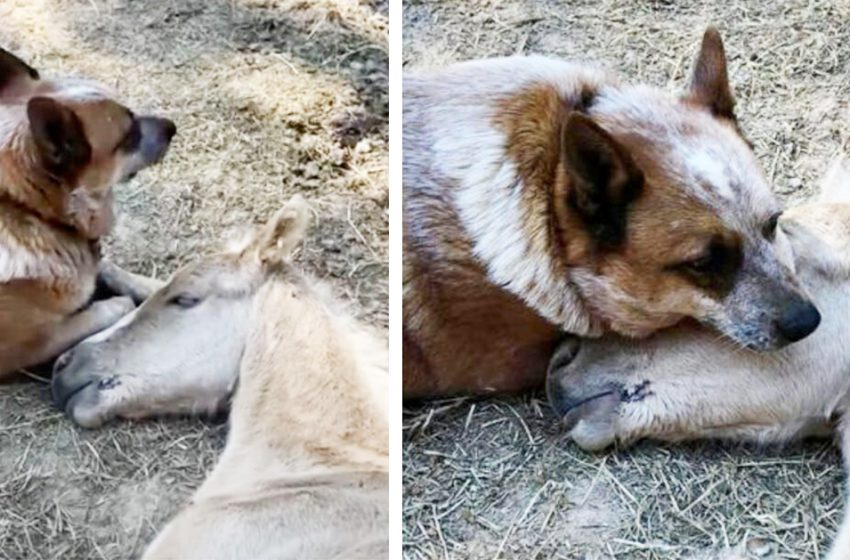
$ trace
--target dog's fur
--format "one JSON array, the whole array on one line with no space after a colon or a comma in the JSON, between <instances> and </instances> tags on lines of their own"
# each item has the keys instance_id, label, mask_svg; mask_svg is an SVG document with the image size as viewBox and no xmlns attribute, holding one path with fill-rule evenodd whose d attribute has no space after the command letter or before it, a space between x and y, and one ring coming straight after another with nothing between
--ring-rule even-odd
<instances>
[{"instance_id":1,"label":"dog's fur","mask_svg":"<svg viewBox=\"0 0 850 560\"><path fill-rule=\"evenodd\" d=\"M48 360L95 331L106 327L132 308L132 301L123 297L97 302L83 310L93 294L99 258L98 241L112 225L112 186L162 158L176 129L171 121L152 117L137 117L110 96L100 85L77 79L42 79L38 72L12 54L0 49L0 378L22 368Z\"/></svg>"},{"instance_id":2,"label":"dog's fur","mask_svg":"<svg viewBox=\"0 0 850 560\"><path fill-rule=\"evenodd\" d=\"M303 275L289 262L289 254L303 237L309 217L306 203L297 197L246 243L187 265L122 321L58 358L53 384L56 403L78 424L93 428L115 417L140 417L168 413L196 413L224 407L236 383L227 446L215 468L188 506L171 521L146 552L144 559L386 558L388 553L388 361L386 336L353 319L320 282Z\"/></svg>"},{"instance_id":3,"label":"dog's fur","mask_svg":"<svg viewBox=\"0 0 850 560\"><path fill-rule=\"evenodd\" d=\"M779 207L735 118L722 43L716 30L706 31L688 92L679 99L650 87L625 85L594 69L540 57L513 57L461 63L437 72L404 76L404 389L407 397L456 392L511 391L542 384L548 359L563 332L586 337L609 331L640 337L689 317L710 325L744 345L761 350L775 349L812 331L820 320L794 275L787 239L774 229Z\"/></svg>"},{"instance_id":4,"label":"dog's fur","mask_svg":"<svg viewBox=\"0 0 850 560\"><path fill-rule=\"evenodd\" d=\"M547 386L553 408L565 419L573 439L586 450L602 449L616 442L625 445L644 437L669 440L715 437L765 442L780 442L837 431L850 470L850 353L847 349L847 319L850 315L850 162L839 161L828 176L819 201L788 210L780 222L793 248L798 275L824 313L822 326L809 338L774 353L762 354L739 348L698 326L678 326L645 340L635 341L613 336L563 344L551 362ZM829 559L850 559L850 519L845 521Z\"/></svg>"}]
</instances>

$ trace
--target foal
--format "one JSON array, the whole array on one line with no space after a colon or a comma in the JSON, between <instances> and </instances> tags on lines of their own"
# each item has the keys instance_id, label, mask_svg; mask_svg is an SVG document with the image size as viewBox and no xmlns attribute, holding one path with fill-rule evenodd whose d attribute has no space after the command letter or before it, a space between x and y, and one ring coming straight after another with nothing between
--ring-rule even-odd
<instances>
[{"instance_id":1,"label":"foal","mask_svg":"<svg viewBox=\"0 0 850 560\"><path fill-rule=\"evenodd\" d=\"M388 556L388 360L386 336L355 320L331 297L327 287L294 269L288 258L304 236L309 216L306 203L296 196L271 221L238 246L185 267L126 318L107 331L89 339L58 359L53 387L55 401L78 425L96 427L113 418L137 418L166 413L198 413L222 409L235 387L228 440L218 464L188 504L162 531L145 553L144 559L287 558L375 558ZM144 292L145 288L125 277L125 291Z\"/></svg>"}]
</instances>

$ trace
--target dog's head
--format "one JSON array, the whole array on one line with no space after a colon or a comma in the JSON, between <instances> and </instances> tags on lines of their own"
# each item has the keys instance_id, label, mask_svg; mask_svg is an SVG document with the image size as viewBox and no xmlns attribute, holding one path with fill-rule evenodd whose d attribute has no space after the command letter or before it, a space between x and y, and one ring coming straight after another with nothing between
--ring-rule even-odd
<instances>
[{"instance_id":1,"label":"dog's head","mask_svg":"<svg viewBox=\"0 0 850 560\"><path fill-rule=\"evenodd\" d=\"M103 87L91 82L75 79L43 79L37 71L7 51L0 49L0 150L3 156L0 166L0 186L5 194L46 218L70 226L88 238L95 239L106 233L112 222L111 187L163 158L176 131L174 123L167 119L150 116L138 116L125 106L113 99Z\"/></svg>"},{"instance_id":2,"label":"dog's head","mask_svg":"<svg viewBox=\"0 0 850 560\"><path fill-rule=\"evenodd\" d=\"M788 241L776 224L781 209L738 125L728 81L724 51L719 34L711 28L705 34L688 92L681 98L670 97L651 87L631 86L587 96L585 111L571 113L562 124L561 147L562 174L558 221L565 238L566 255L576 283L591 308L616 332L640 336L689 316L710 325L742 345L759 350L775 349L809 335L817 326L821 317L796 280Z\"/></svg>"}]
</instances>

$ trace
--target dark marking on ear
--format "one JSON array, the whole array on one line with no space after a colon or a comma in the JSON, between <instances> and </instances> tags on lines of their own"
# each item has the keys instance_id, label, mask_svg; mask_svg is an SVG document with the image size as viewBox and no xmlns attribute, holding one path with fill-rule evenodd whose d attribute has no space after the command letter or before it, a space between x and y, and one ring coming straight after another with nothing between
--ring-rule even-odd
<instances>
[{"instance_id":1,"label":"dark marking on ear","mask_svg":"<svg viewBox=\"0 0 850 560\"><path fill-rule=\"evenodd\" d=\"M625 148L589 117L574 111L567 119L562 129L562 157L570 182L568 204L581 218L595 243L603 249L614 249L624 243L628 206L642 193L644 177Z\"/></svg>"},{"instance_id":2,"label":"dark marking on ear","mask_svg":"<svg viewBox=\"0 0 850 560\"><path fill-rule=\"evenodd\" d=\"M21 79L24 78L37 81L40 77L38 72L12 53L0 48L0 91L11 85Z\"/></svg>"},{"instance_id":3,"label":"dark marking on ear","mask_svg":"<svg viewBox=\"0 0 850 560\"><path fill-rule=\"evenodd\" d=\"M582 87L578 101L573 109L576 111L583 113L587 113L595 101L596 99L597 91L591 86L585 83Z\"/></svg>"},{"instance_id":4,"label":"dark marking on ear","mask_svg":"<svg viewBox=\"0 0 850 560\"><path fill-rule=\"evenodd\" d=\"M721 36L716 28L708 27L704 34L700 50L693 69L689 90L686 96L686 100L708 108L714 116L735 121L734 107L735 101L729 83L727 69L727 61Z\"/></svg>"},{"instance_id":5,"label":"dark marking on ear","mask_svg":"<svg viewBox=\"0 0 850 560\"><path fill-rule=\"evenodd\" d=\"M71 180L89 161L91 156L91 147L85 135L81 121L73 111L56 100L46 97L34 97L28 102L27 110L34 141L46 170L56 178Z\"/></svg>"}]
</instances>

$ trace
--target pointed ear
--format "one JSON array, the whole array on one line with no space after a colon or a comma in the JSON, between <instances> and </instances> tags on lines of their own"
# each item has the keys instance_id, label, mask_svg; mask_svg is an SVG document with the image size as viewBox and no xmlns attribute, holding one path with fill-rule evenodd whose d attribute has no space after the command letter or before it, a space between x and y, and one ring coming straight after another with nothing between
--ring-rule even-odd
<instances>
[{"instance_id":1,"label":"pointed ear","mask_svg":"<svg viewBox=\"0 0 850 560\"><path fill-rule=\"evenodd\" d=\"M624 238L628 206L642 192L644 177L627 150L589 117L574 111L567 119L562 132L562 158L571 183L568 202L585 223L592 237L599 245L610 248L619 246Z\"/></svg>"},{"instance_id":2,"label":"pointed ear","mask_svg":"<svg viewBox=\"0 0 850 560\"><path fill-rule=\"evenodd\" d=\"M694 67L688 92L685 99L708 108L715 116L735 120L734 107L735 101L729 84L725 51L721 37L717 29L713 27L708 27L704 34L700 50Z\"/></svg>"},{"instance_id":3,"label":"pointed ear","mask_svg":"<svg viewBox=\"0 0 850 560\"><path fill-rule=\"evenodd\" d=\"M68 177L88 163L91 155L91 148L79 119L73 111L56 100L46 97L36 97L29 100L27 107L27 113L34 141L46 169L58 177Z\"/></svg>"},{"instance_id":4,"label":"pointed ear","mask_svg":"<svg viewBox=\"0 0 850 560\"><path fill-rule=\"evenodd\" d=\"M850 203L850 159L843 154L835 158L828 171L821 180L818 198L818 202L827 203Z\"/></svg>"},{"instance_id":5,"label":"pointed ear","mask_svg":"<svg viewBox=\"0 0 850 560\"><path fill-rule=\"evenodd\" d=\"M303 239L309 223L310 213L309 207L305 200L299 195L295 195L274 216L263 228L258 239L259 256L262 263L266 263L278 260L287 260L292 252Z\"/></svg>"},{"instance_id":6,"label":"pointed ear","mask_svg":"<svg viewBox=\"0 0 850 560\"><path fill-rule=\"evenodd\" d=\"M22 93L34 82L40 79L38 72L13 54L1 48L0 49L0 94L5 94L18 95Z\"/></svg>"}]
</instances>

